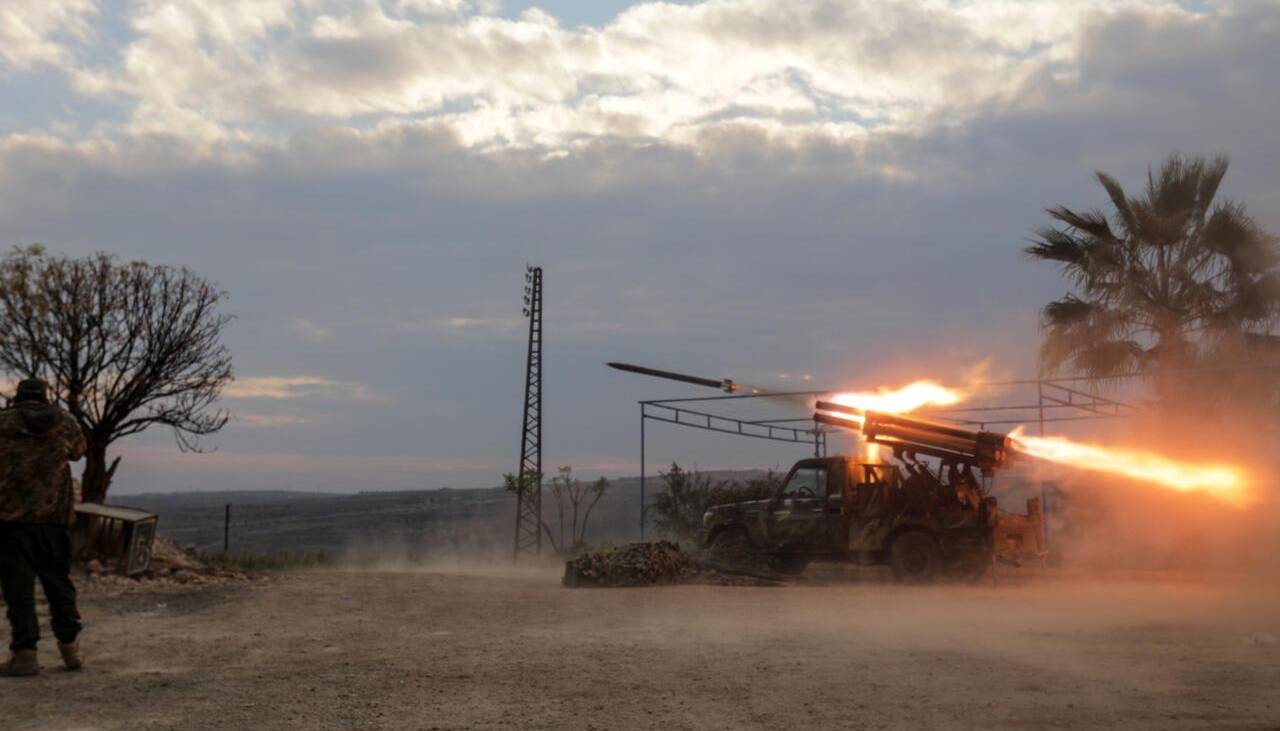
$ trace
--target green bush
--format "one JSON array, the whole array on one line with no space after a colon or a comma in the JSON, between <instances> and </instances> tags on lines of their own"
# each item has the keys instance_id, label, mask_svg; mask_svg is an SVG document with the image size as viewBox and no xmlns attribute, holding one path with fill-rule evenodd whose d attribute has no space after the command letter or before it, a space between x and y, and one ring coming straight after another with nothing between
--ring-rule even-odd
<instances>
[{"instance_id":1,"label":"green bush","mask_svg":"<svg viewBox=\"0 0 1280 731\"><path fill-rule=\"evenodd\" d=\"M687 543L695 541L703 527L702 522L703 514L714 505L769 498L776 494L784 476L771 470L761 477L744 481L732 480L712 481L710 477L696 470L686 471L673 462L669 471L660 473L665 488L655 496L652 507L654 516L653 525L658 532L676 540Z\"/></svg>"},{"instance_id":2,"label":"green bush","mask_svg":"<svg viewBox=\"0 0 1280 731\"><path fill-rule=\"evenodd\" d=\"M336 563L334 557L325 551L298 551L269 554L262 554L246 552L207 554L200 558L208 566L223 569L249 572L293 570L330 567Z\"/></svg>"}]
</instances>

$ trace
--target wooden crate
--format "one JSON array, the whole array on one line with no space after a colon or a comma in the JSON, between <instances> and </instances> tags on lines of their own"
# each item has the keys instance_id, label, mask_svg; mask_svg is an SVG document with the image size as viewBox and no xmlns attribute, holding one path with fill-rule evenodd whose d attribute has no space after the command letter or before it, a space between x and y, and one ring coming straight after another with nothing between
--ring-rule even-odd
<instances>
[{"instance_id":1,"label":"wooden crate","mask_svg":"<svg viewBox=\"0 0 1280 731\"><path fill-rule=\"evenodd\" d=\"M73 531L73 549L76 556L82 560L94 559L115 561L121 574L134 575L145 572L149 568L158 519L156 514L135 508L84 503L76 506L76 519Z\"/></svg>"}]
</instances>

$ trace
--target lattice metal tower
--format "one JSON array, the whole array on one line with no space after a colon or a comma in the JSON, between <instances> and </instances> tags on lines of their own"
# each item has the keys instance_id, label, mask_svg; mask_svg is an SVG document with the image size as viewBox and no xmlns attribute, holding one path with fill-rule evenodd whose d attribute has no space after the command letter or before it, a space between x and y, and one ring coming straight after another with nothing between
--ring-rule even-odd
<instances>
[{"instance_id":1,"label":"lattice metal tower","mask_svg":"<svg viewBox=\"0 0 1280 731\"><path fill-rule=\"evenodd\" d=\"M543 320L542 293L543 273L541 267L527 266L525 275L524 306L523 314L529 319L529 334L520 463L517 475L517 506L513 557L517 562L523 553L541 554L541 500L542 452L541 444L542 408L542 328Z\"/></svg>"}]
</instances>

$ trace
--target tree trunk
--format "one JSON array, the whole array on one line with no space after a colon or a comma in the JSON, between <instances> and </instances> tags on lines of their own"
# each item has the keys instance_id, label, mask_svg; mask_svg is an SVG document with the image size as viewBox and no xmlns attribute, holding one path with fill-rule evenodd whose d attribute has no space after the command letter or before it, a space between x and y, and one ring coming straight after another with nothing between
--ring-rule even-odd
<instances>
[{"instance_id":1,"label":"tree trunk","mask_svg":"<svg viewBox=\"0 0 1280 731\"><path fill-rule=\"evenodd\" d=\"M1174 416L1180 415L1187 407L1189 400L1194 401L1197 394L1189 387L1190 375L1187 370L1195 366L1194 352L1190 349L1181 332L1174 328L1163 328L1158 333L1155 392L1160 406L1167 413Z\"/></svg>"},{"instance_id":2,"label":"tree trunk","mask_svg":"<svg viewBox=\"0 0 1280 731\"><path fill-rule=\"evenodd\" d=\"M83 501L87 503L103 503L120 460L118 456L108 464L106 452L108 444L104 441L100 442L90 438L86 451L85 460L85 466L81 478Z\"/></svg>"},{"instance_id":3,"label":"tree trunk","mask_svg":"<svg viewBox=\"0 0 1280 731\"><path fill-rule=\"evenodd\" d=\"M576 491L571 492L572 508L572 520L571 533L572 547L576 547L579 543L578 528L579 503L581 499L581 495Z\"/></svg>"}]
</instances>

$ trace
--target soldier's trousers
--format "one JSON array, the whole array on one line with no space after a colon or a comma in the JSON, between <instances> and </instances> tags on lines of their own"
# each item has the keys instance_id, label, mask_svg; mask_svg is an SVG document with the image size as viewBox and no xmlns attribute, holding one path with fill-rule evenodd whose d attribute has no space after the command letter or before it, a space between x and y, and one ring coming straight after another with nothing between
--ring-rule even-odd
<instances>
[{"instance_id":1,"label":"soldier's trousers","mask_svg":"<svg viewBox=\"0 0 1280 731\"><path fill-rule=\"evenodd\" d=\"M74 642L82 629L76 602L76 591L70 577L71 547L69 530L62 525L0 522L0 583L12 632L11 650L35 649L40 638L35 596L35 579L39 579L49 604L53 631L60 643Z\"/></svg>"}]
</instances>

